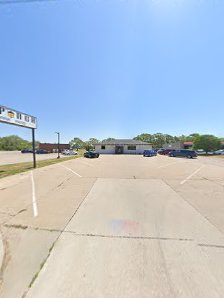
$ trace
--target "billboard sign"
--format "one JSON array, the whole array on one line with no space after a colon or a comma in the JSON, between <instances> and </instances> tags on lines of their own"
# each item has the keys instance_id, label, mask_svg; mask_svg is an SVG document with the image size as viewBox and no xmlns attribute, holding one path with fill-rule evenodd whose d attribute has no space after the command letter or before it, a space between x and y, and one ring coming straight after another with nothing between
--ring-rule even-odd
<instances>
[{"instance_id":1,"label":"billboard sign","mask_svg":"<svg viewBox=\"0 0 224 298\"><path fill-rule=\"evenodd\" d=\"M36 129L37 127L37 118L27 114L25 114L21 112L0 105L0 122L14 125L21 126L23 127Z\"/></svg>"}]
</instances>

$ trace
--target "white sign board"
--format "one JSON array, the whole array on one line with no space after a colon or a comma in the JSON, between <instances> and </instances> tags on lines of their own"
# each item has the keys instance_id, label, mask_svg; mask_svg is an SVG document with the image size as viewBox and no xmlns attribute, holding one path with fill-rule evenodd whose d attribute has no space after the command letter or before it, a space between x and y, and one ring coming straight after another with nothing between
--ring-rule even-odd
<instances>
[{"instance_id":1,"label":"white sign board","mask_svg":"<svg viewBox=\"0 0 224 298\"><path fill-rule=\"evenodd\" d=\"M0 122L24 127L37 129L37 118L20 112L0 105Z\"/></svg>"}]
</instances>

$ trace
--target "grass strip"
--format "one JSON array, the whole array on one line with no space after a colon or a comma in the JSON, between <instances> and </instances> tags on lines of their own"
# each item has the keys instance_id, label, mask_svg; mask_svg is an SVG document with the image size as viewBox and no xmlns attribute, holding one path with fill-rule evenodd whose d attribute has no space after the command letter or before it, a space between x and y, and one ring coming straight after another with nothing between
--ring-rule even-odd
<instances>
[{"instance_id":1,"label":"grass strip","mask_svg":"<svg viewBox=\"0 0 224 298\"><path fill-rule=\"evenodd\" d=\"M0 166L0 178L2 178L13 175L28 171L32 170L33 168L33 162L23 162L25 163L20 163L4 165ZM64 158L57 159L53 159L43 160L37 161L37 168L41 168L47 166L59 163L66 161L71 160L82 157L83 156L73 156Z\"/></svg>"}]
</instances>

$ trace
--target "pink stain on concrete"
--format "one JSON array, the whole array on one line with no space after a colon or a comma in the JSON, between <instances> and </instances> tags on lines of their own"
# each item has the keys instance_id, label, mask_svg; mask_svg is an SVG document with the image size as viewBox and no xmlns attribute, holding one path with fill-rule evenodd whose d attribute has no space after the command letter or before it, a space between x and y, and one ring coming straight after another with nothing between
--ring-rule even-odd
<instances>
[{"instance_id":1,"label":"pink stain on concrete","mask_svg":"<svg viewBox=\"0 0 224 298\"><path fill-rule=\"evenodd\" d=\"M131 233L137 232L139 229L139 222L138 222L131 220L129 220L115 219L111 221L111 225L113 230L117 232L122 232L122 231L126 232Z\"/></svg>"}]
</instances>

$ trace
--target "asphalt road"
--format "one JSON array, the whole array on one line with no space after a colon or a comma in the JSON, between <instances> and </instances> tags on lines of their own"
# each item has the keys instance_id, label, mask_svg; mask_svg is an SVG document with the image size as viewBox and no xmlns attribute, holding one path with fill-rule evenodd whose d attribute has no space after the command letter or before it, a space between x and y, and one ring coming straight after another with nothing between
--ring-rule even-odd
<instances>
[{"instance_id":1,"label":"asphalt road","mask_svg":"<svg viewBox=\"0 0 224 298\"><path fill-rule=\"evenodd\" d=\"M0 222L6 251L2 271L0 297L28 297L32 298L67 297L202 297L223 297L224 287L224 160L209 158L200 158L196 160L178 159L161 156L150 158L139 156L118 156L106 155L96 159L81 159L72 160L33 171L0 180Z\"/></svg>"}]
</instances>

